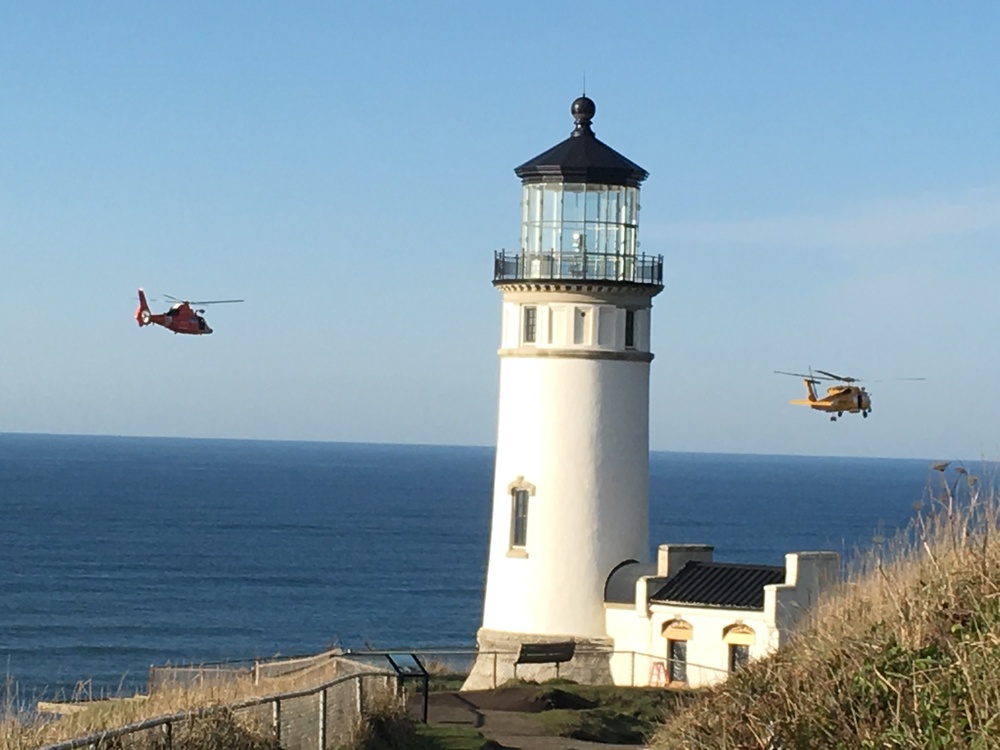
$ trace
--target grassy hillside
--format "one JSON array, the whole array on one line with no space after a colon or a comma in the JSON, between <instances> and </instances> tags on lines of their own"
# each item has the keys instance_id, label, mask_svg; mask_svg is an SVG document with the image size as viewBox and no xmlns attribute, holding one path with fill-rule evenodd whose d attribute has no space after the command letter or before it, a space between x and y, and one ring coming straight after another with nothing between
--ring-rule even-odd
<instances>
[{"instance_id":1,"label":"grassy hillside","mask_svg":"<svg viewBox=\"0 0 1000 750\"><path fill-rule=\"evenodd\" d=\"M751 665L665 724L653 746L657 748L769 748L787 750L794 748L1000 748L1000 502L991 482L984 482L961 469L948 473L939 465L931 497L918 511L912 525L889 543L876 538L874 548L858 562L845 584L820 603L811 622L779 654Z\"/></svg>"}]
</instances>

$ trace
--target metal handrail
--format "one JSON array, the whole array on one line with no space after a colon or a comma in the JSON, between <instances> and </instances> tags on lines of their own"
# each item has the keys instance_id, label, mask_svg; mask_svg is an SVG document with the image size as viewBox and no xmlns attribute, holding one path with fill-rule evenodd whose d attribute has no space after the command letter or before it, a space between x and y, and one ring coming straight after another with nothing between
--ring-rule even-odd
<instances>
[{"instance_id":1,"label":"metal handrail","mask_svg":"<svg viewBox=\"0 0 1000 750\"><path fill-rule=\"evenodd\" d=\"M184 719L205 717L223 711L237 711L267 704L279 704L283 701L315 695L341 684L370 677L399 676L387 670L361 672L337 678L309 688L260 696L222 705L200 708L148 719L121 727L39 747L37 750L73 750L84 747L99 747L102 743L130 734L163 726L167 727ZM414 655L450 654L474 656L483 654L516 655L517 651L498 650L480 652L477 648L451 647L443 647L435 649L410 650ZM577 651L578 654L606 653L611 656L619 655L644 658L659 661L669 661L668 655L600 648L585 648ZM381 655L400 651L348 651L342 657ZM699 664L688 661L686 665L691 668L720 672L729 672L722 668ZM631 680L635 683L634 673ZM424 696L426 702L426 688Z\"/></svg>"},{"instance_id":2,"label":"metal handrail","mask_svg":"<svg viewBox=\"0 0 1000 750\"><path fill-rule=\"evenodd\" d=\"M438 648L409 649L405 648L385 650L345 650L343 657L360 656L377 656L394 653L407 652L423 657L438 655L457 655L474 657L480 655L516 656L520 653L518 649L494 649L481 651L475 647L445 646ZM577 655L607 654L611 656L629 656L661 661L669 661L669 656L665 654L656 654L631 650L616 650L612 648L589 647L575 649ZM726 668L707 665L685 660L689 667L728 674L731 672Z\"/></svg>"},{"instance_id":3,"label":"metal handrail","mask_svg":"<svg viewBox=\"0 0 1000 750\"><path fill-rule=\"evenodd\" d=\"M663 255L632 255L605 253L591 253L583 251L561 252L556 251L507 253L504 249L494 253L494 282L526 280L560 280L613 282L663 287Z\"/></svg>"},{"instance_id":4,"label":"metal handrail","mask_svg":"<svg viewBox=\"0 0 1000 750\"><path fill-rule=\"evenodd\" d=\"M226 710L235 711L253 707L317 694L339 684L367 677L377 677L392 676L391 672L384 670L358 673L338 678L318 686L301 690L262 696L232 703L180 712L166 716L156 717L122 727L40 747L36 750L70 750L91 745L98 746L103 742L133 733L171 724L193 717L198 718Z\"/></svg>"}]
</instances>

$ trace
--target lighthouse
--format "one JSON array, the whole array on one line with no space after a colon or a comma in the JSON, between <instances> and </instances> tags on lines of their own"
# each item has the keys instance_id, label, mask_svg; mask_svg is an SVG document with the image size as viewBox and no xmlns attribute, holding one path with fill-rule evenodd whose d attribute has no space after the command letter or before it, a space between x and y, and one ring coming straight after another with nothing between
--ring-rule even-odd
<instances>
[{"instance_id":1,"label":"lighthouse","mask_svg":"<svg viewBox=\"0 0 1000 750\"><path fill-rule=\"evenodd\" d=\"M638 241L639 189L648 172L595 137L595 102L583 95L571 104L574 127L569 137L514 170L522 183L520 247L495 253L493 284L502 294L498 429L483 621L477 636L479 657L465 688L496 682L496 669L507 670L532 649L562 663L563 675L583 681L601 680L612 645L607 632L604 601L607 582L616 568L648 561L649 407L651 300L663 289L662 256L640 254ZM530 677L527 663L519 674Z\"/></svg>"}]
</instances>

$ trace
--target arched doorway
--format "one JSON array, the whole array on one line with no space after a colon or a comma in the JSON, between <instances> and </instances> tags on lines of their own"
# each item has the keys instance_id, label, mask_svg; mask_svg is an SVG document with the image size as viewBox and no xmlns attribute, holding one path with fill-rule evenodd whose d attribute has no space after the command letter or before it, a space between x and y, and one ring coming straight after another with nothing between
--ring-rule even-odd
<instances>
[{"instance_id":1,"label":"arched doorway","mask_svg":"<svg viewBox=\"0 0 1000 750\"><path fill-rule=\"evenodd\" d=\"M667 640L667 676L670 683L687 683L687 644L693 637L693 628L690 623L680 619L676 619L664 623L661 630L661 634Z\"/></svg>"}]
</instances>

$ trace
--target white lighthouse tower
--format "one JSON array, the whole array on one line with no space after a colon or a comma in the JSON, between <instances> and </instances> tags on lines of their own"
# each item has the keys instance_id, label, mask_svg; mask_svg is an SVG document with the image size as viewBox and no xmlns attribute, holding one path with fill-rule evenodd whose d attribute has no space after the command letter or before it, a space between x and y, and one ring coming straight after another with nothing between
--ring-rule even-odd
<instances>
[{"instance_id":1,"label":"white lighthouse tower","mask_svg":"<svg viewBox=\"0 0 1000 750\"><path fill-rule=\"evenodd\" d=\"M570 644L575 657L562 665L564 675L587 679L608 666L583 654L611 648L605 621L604 592L608 577L620 564L648 560L648 424L651 302L662 289L662 257L638 254L639 186L648 173L596 138L591 125L597 107L584 95L571 104L576 124L569 138L514 170L523 183L520 250L496 252L493 285L502 292L499 413L491 530L483 621L478 637L480 657L465 687L481 687L496 679L497 651L511 664L524 644Z\"/></svg>"}]
</instances>

